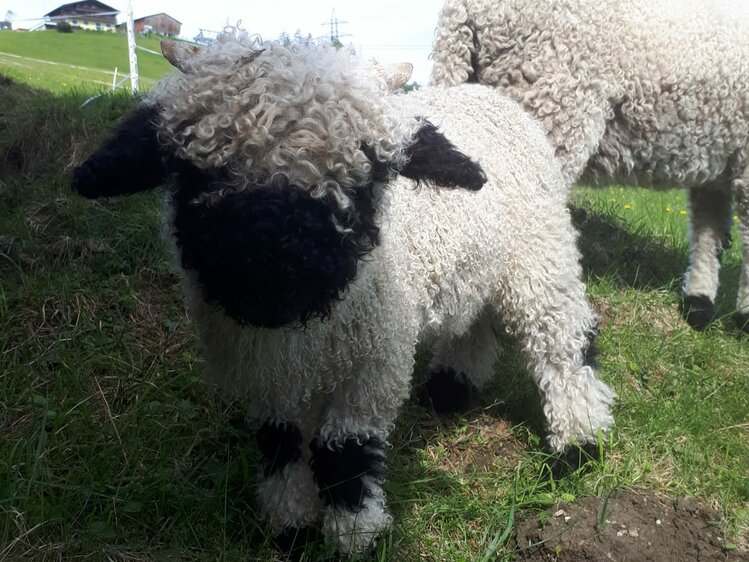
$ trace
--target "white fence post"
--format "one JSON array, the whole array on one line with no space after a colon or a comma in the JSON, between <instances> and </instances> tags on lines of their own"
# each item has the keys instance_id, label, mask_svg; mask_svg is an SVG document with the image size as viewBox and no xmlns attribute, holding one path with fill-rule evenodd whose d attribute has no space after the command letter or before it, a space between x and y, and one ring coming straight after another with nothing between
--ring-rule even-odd
<instances>
[{"instance_id":1,"label":"white fence post","mask_svg":"<svg viewBox=\"0 0 749 562\"><path fill-rule=\"evenodd\" d=\"M133 16L132 1L130 0L128 2L127 24L126 25L127 29L128 49L129 53L130 73L131 89L133 94L137 93L139 86L138 64L136 52L136 46L134 32L134 25Z\"/></svg>"}]
</instances>

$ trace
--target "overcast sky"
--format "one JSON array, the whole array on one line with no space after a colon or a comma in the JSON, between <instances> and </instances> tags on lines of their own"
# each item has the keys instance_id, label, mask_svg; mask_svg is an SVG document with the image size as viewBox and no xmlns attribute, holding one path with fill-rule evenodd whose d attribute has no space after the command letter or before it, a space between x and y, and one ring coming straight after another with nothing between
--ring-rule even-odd
<instances>
[{"instance_id":1,"label":"overcast sky","mask_svg":"<svg viewBox=\"0 0 749 562\"><path fill-rule=\"evenodd\" d=\"M374 59L383 63L409 61L416 67L412 78L424 86L428 81L431 64L428 58L438 15L444 0L381 0L375 1L343 0L336 2L325 0L210 0L202 2L193 2L185 0L132 0L135 18L161 12L165 12L182 22L182 35L186 38L193 38L200 28L219 30L226 24L242 20L243 27L250 33L258 33L265 39L275 39L284 31L291 35L300 29L303 35L311 34L315 37L330 33L329 21L334 9L339 22L339 33L344 44L351 43L365 60ZM0 0L0 18L9 10L15 11L14 26L32 27L33 21L19 21L28 18L39 18L66 2L45 0ZM121 21L127 8L127 0L116 0L104 3L122 12Z\"/></svg>"}]
</instances>

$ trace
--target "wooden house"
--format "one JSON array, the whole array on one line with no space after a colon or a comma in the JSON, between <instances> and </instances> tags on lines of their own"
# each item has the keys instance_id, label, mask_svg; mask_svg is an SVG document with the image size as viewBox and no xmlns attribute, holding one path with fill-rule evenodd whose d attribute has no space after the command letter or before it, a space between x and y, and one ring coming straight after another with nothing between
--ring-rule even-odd
<instances>
[{"instance_id":1,"label":"wooden house","mask_svg":"<svg viewBox=\"0 0 749 562\"><path fill-rule=\"evenodd\" d=\"M46 19L45 24L46 27L55 27L59 22L64 21L68 23L73 27L87 30L110 31L116 31L116 18L119 11L114 8L96 0L82 0L82 1L64 4L44 15Z\"/></svg>"},{"instance_id":2,"label":"wooden house","mask_svg":"<svg viewBox=\"0 0 749 562\"><path fill-rule=\"evenodd\" d=\"M181 30L181 22L165 13L159 13L139 18L134 20L134 29L136 33L152 32L157 34L175 37L179 35Z\"/></svg>"}]
</instances>

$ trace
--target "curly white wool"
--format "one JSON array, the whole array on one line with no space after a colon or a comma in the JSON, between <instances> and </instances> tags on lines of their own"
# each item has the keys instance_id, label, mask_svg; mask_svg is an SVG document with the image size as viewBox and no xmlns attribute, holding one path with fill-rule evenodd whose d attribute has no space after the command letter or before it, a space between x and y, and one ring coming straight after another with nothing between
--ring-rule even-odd
<instances>
[{"instance_id":1,"label":"curly white wool","mask_svg":"<svg viewBox=\"0 0 749 562\"><path fill-rule=\"evenodd\" d=\"M513 102L489 87L463 86L447 90L432 89L394 98L400 114L427 116L454 144L481 161L489 181L479 192L444 188L413 189L413 181L399 176L386 185L379 203L381 242L361 264L342 301L334 304L330 320L309 322L305 330L240 327L215 305L205 301L196 274L185 271L185 291L201 340L207 378L229 396L243 399L253 420L292 424L300 429L305 444L318 437L324 442L345 443L348 438L386 440L410 391L417 344L422 341L435 351L429 370L452 368L465 372L476 387L484 387L494 377L499 348L496 331L500 327L518 337L532 377L542 395L550 448L558 452L574 442L592 442L612 425L613 393L583 357L597 320L585 297L575 233L566 206L567 190L551 150L540 128ZM280 528L305 526L321 517L323 528L342 552L359 552L391 522L380 485L367 482L367 499L359 511L321 508L315 494L299 493L311 479L307 450L302 458L260 485L261 498L270 521Z\"/></svg>"},{"instance_id":2,"label":"curly white wool","mask_svg":"<svg viewBox=\"0 0 749 562\"><path fill-rule=\"evenodd\" d=\"M418 126L417 120L399 118L382 94L386 84L374 73L360 69L347 51L326 47L284 47L277 43L259 43L239 31L221 34L216 43L202 50L186 64L186 72L164 81L150 98L161 107L160 138L181 157L204 169L228 166L239 189L258 183L272 183L279 174L291 183L310 188L313 197L332 196L341 208L349 207L350 190L366 181L371 170L371 165L361 147L368 146L379 160L401 165L405 160L404 148L410 143Z\"/></svg>"},{"instance_id":3,"label":"curly white wool","mask_svg":"<svg viewBox=\"0 0 749 562\"><path fill-rule=\"evenodd\" d=\"M73 175L72 187L86 197L134 193L168 180L164 232L178 258L188 305L199 336L206 377L229 397L241 399L256 427L262 459L257 488L262 514L284 535L318 523L343 554L364 551L391 523L384 492L386 443L400 409L410 396L417 344L434 351L429 368L435 382L462 373L479 389L493 378L499 353L498 330L515 335L543 402L549 448L556 452L594 441L612 425L613 391L597 377L591 354L597 320L585 296L575 232L566 205L567 187L544 132L517 104L493 88L479 85L427 89L404 96L390 95L343 54L315 47L288 50L268 43L260 55L244 34L233 32L191 62L195 47L165 44L165 56L187 74L165 80L142 107L135 108ZM352 244L332 230L328 220L343 213L331 202L338 189L341 203L352 205L352 232L372 238L373 246ZM325 199L313 202L300 189ZM321 291L320 285L333 285L335 292Z\"/></svg>"},{"instance_id":4,"label":"curly white wool","mask_svg":"<svg viewBox=\"0 0 749 562\"><path fill-rule=\"evenodd\" d=\"M748 132L749 52L749 28L746 21L728 16L726 6L711 0L671 0L653 3L649 0L559 0L529 3L523 0L448 0L443 8L434 43L432 81L439 85L455 85L472 79L501 88L540 120L551 138L569 181L577 180L592 157L590 172L623 178L635 175L642 182L689 186L716 178L725 168L730 154L745 147ZM627 125L605 136L606 145L599 145L608 121Z\"/></svg>"},{"instance_id":5,"label":"curly white wool","mask_svg":"<svg viewBox=\"0 0 749 562\"><path fill-rule=\"evenodd\" d=\"M231 319L219 305L206 299L196 271L182 270L185 293L199 334L207 379L232 398L241 398L256 425L293 426L301 435L302 450L282 470L260 476L258 491L266 518L280 530L318 523L343 553L362 551L391 523L379 477L363 476L361 506L326 505L315 492L310 444L385 443L410 392L417 345L421 343L435 350L429 370L459 369L480 389L494 376L499 347L495 330L502 329L516 336L542 398L550 448L559 453L572 444L593 442L612 425L613 391L599 379L585 356L595 331L596 317L586 299L574 232L566 206L567 189L549 144L539 126L514 102L491 88L479 86L427 89L404 96L390 96L343 55L326 49L288 50L272 44L250 64L236 66L248 50L230 40L194 61L191 73L170 80L155 96L160 107L162 140L180 156L204 167L228 165L240 183L281 174L315 194L322 179L332 177L342 189L368 169L360 143L367 144L394 169L400 168L417 125L428 119L463 153L479 161L488 181L480 191L434 186L414 190L414 180L396 174L377 188L376 221L380 229L380 242L358 265L357 276L349 283L341 300L333 303L329 319L310 319L304 329L243 326ZM174 223L166 229L176 247ZM168 199L168 211L174 213L175 199ZM367 454L384 456L382 447Z\"/></svg>"},{"instance_id":6,"label":"curly white wool","mask_svg":"<svg viewBox=\"0 0 749 562\"><path fill-rule=\"evenodd\" d=\"M689 187L692 227L692 263L684 281L684 295L715 300L718 287L719 258L732 224L731 197L736 198L746 271L749 263L749 85L749 12L745 3L734 0L552 0L544 3L521 0L447 0L441 14L434 42L432 82L441 86L473 81L497 87L523 105L545 127L568 183L578 180L598 184L610 181L654 187ZM749 318L749 273L743 274L736 309Z\"/></svg>"}]
</instances>

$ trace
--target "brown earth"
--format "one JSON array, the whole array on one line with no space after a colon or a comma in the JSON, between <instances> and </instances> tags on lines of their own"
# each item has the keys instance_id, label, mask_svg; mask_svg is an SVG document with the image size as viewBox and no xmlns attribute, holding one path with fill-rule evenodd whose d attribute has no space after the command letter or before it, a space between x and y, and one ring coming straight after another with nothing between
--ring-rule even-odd
<instances>
[{"instance_id":1,"label":"brown earth","mask_svg":"<svg viewBox=\"0 0 749 562\"><path fill-rule=\"evenodd\" d=\"M631 491L623 491L608 498L586 497L574 503L551 509L520 524L517 532L518 561L530 562L749 562L749 552L726 549L722 536L719 514L691 499L672 499L661 496Z\"/></svg>"}]
</instances>

